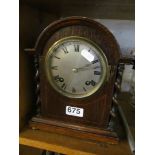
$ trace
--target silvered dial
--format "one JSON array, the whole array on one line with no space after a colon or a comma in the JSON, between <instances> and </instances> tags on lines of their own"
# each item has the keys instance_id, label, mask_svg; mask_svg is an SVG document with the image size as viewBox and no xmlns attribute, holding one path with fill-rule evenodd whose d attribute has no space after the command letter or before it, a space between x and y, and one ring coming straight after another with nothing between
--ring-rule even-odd
<instances>
[{"instance_id":1,"label":"silvered dial","mask_svg":"<svg viewBox=\"0 0 155 155\"><path fill-rule=\"evenodd\" d=\"M104 82L106 78L107 72L107 60L104 54L100 48L95 44L91 41L81 37L69 37L60 40L50 47L50 48L46 56L45 64L47 76L50 83L54 89L63 95L72 98L81 98L89 96L96 92L101 86Z\"/></svg>"}]
</instances>

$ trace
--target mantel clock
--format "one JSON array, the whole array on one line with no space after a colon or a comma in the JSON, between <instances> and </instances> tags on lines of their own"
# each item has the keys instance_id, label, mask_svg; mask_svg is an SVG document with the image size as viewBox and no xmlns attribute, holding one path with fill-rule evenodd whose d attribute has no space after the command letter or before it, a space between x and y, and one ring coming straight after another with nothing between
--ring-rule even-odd
<instances>
[{"instance_id":1,"label":"mantel clock","mask_svg":"<svg viewBox=\"0 0 155 155\"><path fill-rule=\"evenodd\" d=\"M36 41L35 48L28 51L34 52L36 72L36 91L37 95L36 112L29 125L34 129L39 129L71 136L98 141L105 141L113 143L116 143L118 139L116 133L109 128L110 120L111 122L112 101L118 64L121 56L119 51L119 47L116 40L110 31L106 27L91 19L83 17L71 17L62 19L52 23L44 29Z\"/></svg>"}]
</instances>

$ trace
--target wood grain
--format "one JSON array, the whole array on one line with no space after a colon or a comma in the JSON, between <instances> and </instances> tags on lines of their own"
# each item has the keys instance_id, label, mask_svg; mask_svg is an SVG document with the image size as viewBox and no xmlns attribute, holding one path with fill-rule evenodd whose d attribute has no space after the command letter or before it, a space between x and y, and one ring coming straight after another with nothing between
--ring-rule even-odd
<instances>
[{"instance_id":1,"label":"wood grain","mask_svg":"<svg viewBox=\"0 0 155 155\"><path fill-rule=\"evenodd\" d=\"M86 1L80 0L76 1L70 0L60 0L62 1L54 0L19 0L22 1L24 3L26 3L33 7L47 12L56 14L62 17L73 16L85 16L93 18L112 19L134 19L135 7L135 0L116 0L118 1L112 0L84 0Z\"/></svg>"},{"instance_id":2,"label":"wood grain","mask_svg":"<svg viewBox=\"0 0 155 155\"><path fill-rule=\"evenodd\" d=\"M98 128L101 130L107 130L109 123L110 117L110 113L112 101L113 90L117 68L118 63L120 58L120 54L119 47L115 38L112 34L106 27L95 21L91 19L84 17L69 17L71 18L62 19L50 24L46 29L42 31L36 42L35 47L33 50L38 58L38 62L40 79L38 84L39 86L40 97L41 105L39 104L40 109L38 114L42 119L41 123L38 117L32 121L38 123L37 128L41 129L45 129L49 128L48 132L49 131L53 131L54 126L53 122L49 123L48 119L66 123L67 126L62 130L56 130L64 133L71 132L70 128L67 124L78 125L77 129L84 129L84 126L93 127L91 133L86 132L84 133L89 135L86 137L81 131L81 135L77 133L73 135L83 138L90 138L91 136L94 141L95 137L99 140L99 134L93 135L96 130L94 128ZM75 99L68 98L57 93L51 86L47 78L45 68L45 58L48 51L52 44L65 37L69 37L70 36L77 36L86 38L96 43L102 50L107 57L108 65L110 67L108 80L103 84L97 92L87 98ZM85 115L81 118L65 115L65 106L72 106L79 107L85 109ZM36 126L36 123L31 123L31 127ZM107 133L106 137L109 137L109 142L111 138L108 134ZM113 137L116 139L113 141L116 141L117 137ZM45 124L44 128L42 124Z\"/></svg>"},{"instance_id":3,"label":"wood grain","mask_svg":"<svg viewBox=\"0 0 155 155\"><path fill-rule=\"evenodd\" d=\"M78 138L74 138L69 136L66 136L58 134L50 133L38 130L26 129L20 133L20 144L37 148L61 153L69 155L132 155L129 147L127 141L122 141L117 145L112 145L105 143L99 143L91 141L86 140L82 140Z\"/></svg>"},{"instance_id":4,"label":"wood grain","mask_svg":"<svg viewBox=\"0 0 155 155\"><path fill-rule=\"evenodd\" d=\"M50 23L52 21L56 19L56 15L49 14L44 12L40 12L40 11L27 5L20 5L19 28L20 28L19 41L19 80L19 118L20 130L25 126L23 125L27 124L29 119L30 119L33 108L35 103L34 84L33 56L30 56L27 51L26 53L24 50L25 47L33 47L38 35L39 35L40 31L44 29L44 27Z\"/></svg>"},{"instance_id":5,"label":"wood grain","mask_svg":"<svg viewBox=\"0 0 155 155\"><path fill-rule=\"evenodd\" d=\"M38 129L43 130L49 132L61 134L68 136L70 136L78 138L84 139L101 142L106 142L112 144L117 144L118 142L118 137L116 133L114 132L102 129L95 128L89 127L86 126L86 127L75 125L74 126L66 123L62 123L59 121L50 121L52 120L46 121L48 120L44 118L42 119L37 117L35 118L31 118L33 119L30 123L30 127L31 125L32 129Z\"/></svg>"},{"instance_id":6,"label":"wood grain","mask_svg":"<svg viewBox=\"0 0 155 155\"><path fill-rule=\"evenodd\" d=\"M19 148L19 155L42 155L43 150L32 147L27 146L23 145L20 145Z\"/></svg>"},{"instance_id":7,"label":"wood grain","mask_svg":"<svg viewBox=\"0 0 155 155\"><path fill-rule=\"evenodd\" d=\"M20 26L19 43L20 44L19 51L19 95L19 119L20 129L22 129L27 122L30 118L29 118L32 111L32 110L34 99L33 86L34 88L33 81L33 68L32 57L30 57L25 51L24 53L24 48L28 46L29 48L33 43L34 39L36 35L38 21L37 16L37 11L27 6L21 6L20 9L20 14L19 19L20 17L20 23L19 28ZM33 21L34 24L29 24Z\"/></svg>"}]
</instances>

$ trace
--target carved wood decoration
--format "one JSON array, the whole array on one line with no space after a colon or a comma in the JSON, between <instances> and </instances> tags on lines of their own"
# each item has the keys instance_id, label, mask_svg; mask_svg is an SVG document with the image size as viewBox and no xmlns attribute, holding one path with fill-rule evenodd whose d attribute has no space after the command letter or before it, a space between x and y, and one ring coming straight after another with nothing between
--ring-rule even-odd
<instances>
[{"instance_id":1,"label":"carved wood decoration","mask_svg":"<svg viewBox=\"0 0 155 155\"><path fill-rule=\"evenodd\" d=\"M118 63L120 59L119 47L116 40L112 34L107 28L100 24L90 19L83 17L72 17L68 18L62 19L51 24L41 33L36 43L35 48L29 51L35 55L36 76L37 80L36 91L38 96L37 99L38 99L37 104L38 108L36 109L37 115L33 117L30 122L30 126L34 128L45 130L58 133L77 137L87 139L101 141L106 141L112 143L116 143L118 139L117 135L109 129L110 116L112 105L112 100L117 68ZM65 37L69 37L70 36L77 36L87 38L92 41L96 44L103 50L108 62L109 70L109 76L107 81L101 86L97 92L90 96L85 98L69 98L62 95L54 90L50 84L47 78L45 68L45 58L48 51L52 44ZM83 117L78 117L70 116L65 114L65 110L66 106L70 106L83 108L85 113Z\"/></svg>"}]
</instances>

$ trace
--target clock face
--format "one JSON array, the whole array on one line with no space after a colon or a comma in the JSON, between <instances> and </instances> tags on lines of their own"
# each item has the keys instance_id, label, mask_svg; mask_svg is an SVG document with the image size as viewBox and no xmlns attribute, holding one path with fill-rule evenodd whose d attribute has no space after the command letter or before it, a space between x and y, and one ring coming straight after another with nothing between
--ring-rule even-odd
<instances>
[{"instance_id":1,"label":"clock face","mask_svg":"<svg viewBox=\"0 0 155 155\"><path fill-rule=\"evenodd\" d=\"M45 67L47 75L48 80L53 88L58 92L67 97L72 98L83 98L91 95L95 93L104 83L106 79L107 75L107 61L106 57L101 49L93 42L85 38L79 37L68 37L60 40L55 43L50 47L45 59Z\"/></svg>"}]
</instances>

